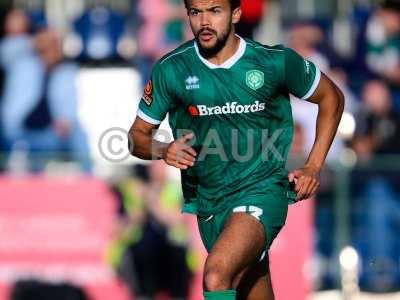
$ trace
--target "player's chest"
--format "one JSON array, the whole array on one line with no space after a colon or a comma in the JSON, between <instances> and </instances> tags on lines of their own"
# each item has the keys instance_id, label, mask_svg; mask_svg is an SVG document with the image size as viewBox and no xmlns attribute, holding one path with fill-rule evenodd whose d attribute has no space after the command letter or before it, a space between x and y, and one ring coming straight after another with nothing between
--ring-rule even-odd
<instances>
[{"instance_id":1,"label":"player's chest","mask_svg":"<svg viewBox=\"0 0 400 300\"><path fill-rule=\"evenodd\" d=\"M262 103L267 103L273 99L276 92L276 85L270 74L258 68L250 68L246 69L218 69L206 71L199 69L188 70L180 76L181 80L178 84L180 87L178 96L180 100L185 106L192 105L204 105L209 107L222 106L228 103L236 103L242 105L251 105L257 102Z\"/></svg>"}]
</instances>

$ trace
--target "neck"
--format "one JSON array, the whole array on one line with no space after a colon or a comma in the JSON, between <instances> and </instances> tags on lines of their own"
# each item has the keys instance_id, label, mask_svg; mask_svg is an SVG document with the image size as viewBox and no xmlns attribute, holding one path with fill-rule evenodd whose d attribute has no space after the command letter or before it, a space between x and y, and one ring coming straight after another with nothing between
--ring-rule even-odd
<instances>
[{"instance_id":1,"label":"neck","mask_svg":"<svg viewBox=\"0 0 400 300\"><path fill-rule=\"evenodd\" d=\"M230 35L229 35L226 43L224 47L217 53L213 55L204 57L210 62L216 65L220 65L222 64L234 55L238 49L240 44L240 38L236 36L234 32L232 31Z\"/></svg>"}]
</instances>

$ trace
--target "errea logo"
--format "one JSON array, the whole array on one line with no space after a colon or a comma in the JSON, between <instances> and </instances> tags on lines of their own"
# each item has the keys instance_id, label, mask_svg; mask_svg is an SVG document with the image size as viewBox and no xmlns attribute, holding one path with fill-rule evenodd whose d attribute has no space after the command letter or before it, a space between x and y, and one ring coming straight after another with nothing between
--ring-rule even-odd
<instances>
[{"instance_id":1,"label":"errea logo","mask_svg":"<svg viewBox=\"0 0 400 300\"><path fill-rule=\"evenodd\" d=\"M186 89L189 90L200 89L199 78L195 76L190 76L186 79L185 83L186 85Z\"/></svg>"}]
</instances>

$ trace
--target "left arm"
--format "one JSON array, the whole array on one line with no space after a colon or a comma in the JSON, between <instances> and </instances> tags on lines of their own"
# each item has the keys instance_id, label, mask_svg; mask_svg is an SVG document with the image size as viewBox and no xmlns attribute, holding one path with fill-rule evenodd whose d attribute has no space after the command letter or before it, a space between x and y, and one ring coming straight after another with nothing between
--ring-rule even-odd
<instances>
[{"instance_id":1,"label":"left arm","mask_svg":"<svg viewBox=\"0 0 400 300\"><path fill-rule=\"evenodd\" d=\"M295 192L298 194L296 200L300 201L309 198L315 194L319 186L319 175L336 133L344 108L344 98L343 94L340 90L326 75L322 74L318 87L311 97L306 100L318 105L318 114L316 126L316 136L313 147L303 168L295 170L289 173L289 182L295 182Z\"/></svg>"}]
</instances>

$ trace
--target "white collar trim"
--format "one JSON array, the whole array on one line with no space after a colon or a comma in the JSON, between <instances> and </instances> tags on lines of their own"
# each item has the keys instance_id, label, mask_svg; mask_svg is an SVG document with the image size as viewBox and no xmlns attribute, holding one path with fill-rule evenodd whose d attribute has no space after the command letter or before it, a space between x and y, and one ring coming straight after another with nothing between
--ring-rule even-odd
<instances>
[{"instance_id":1,"label":"white collar trim","mask_svg":"<svg viewBox=\"0 0 400 300\"><path fill-rule=\"evenodd\" d=\"M205 65L211 69L216 69L220 68L227 69L231 68L244 54L246 49L247 44L245 40L239 36L236 37L239 37L240 41L239 47L235 54L223 63L221 65L217 65L210 62L203 57L201 56L196 40L194 43L195 49L197 54L199 58Z\"/></svg>"}]
</instances>

